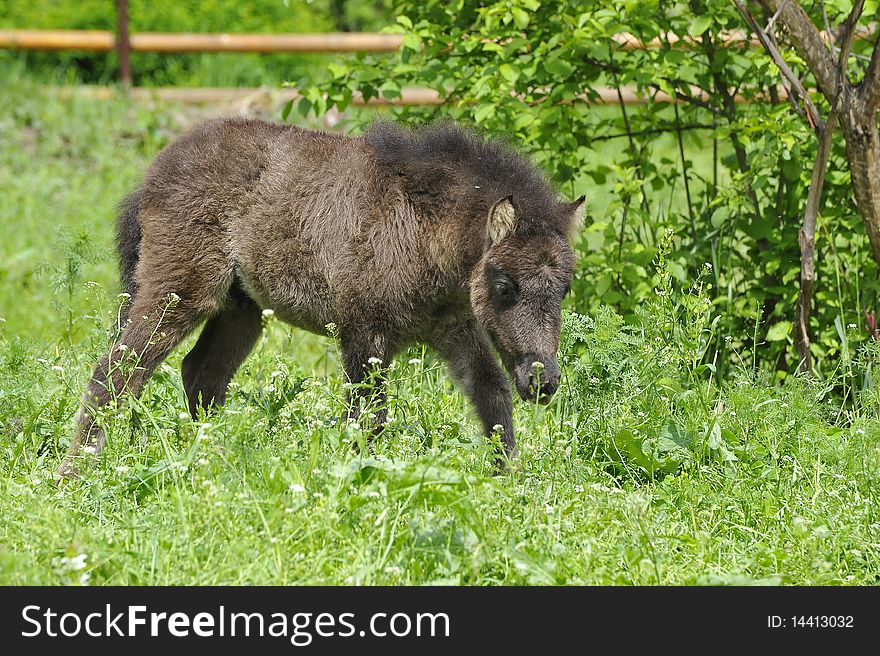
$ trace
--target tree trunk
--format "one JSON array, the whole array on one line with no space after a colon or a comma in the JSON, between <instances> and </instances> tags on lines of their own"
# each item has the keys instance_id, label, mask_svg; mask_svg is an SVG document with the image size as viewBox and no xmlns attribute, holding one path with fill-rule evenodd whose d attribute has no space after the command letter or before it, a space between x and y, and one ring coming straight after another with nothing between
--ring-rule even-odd
<instances>
[{"instance_id":1,"label":"tree trunk","mask_svg":"<svg viewBox=\"0 0 880 656\"><path fill-rule=\"evenodd\" d=\"M880 265L880 138L876 113L868 109L859 94L849 92L844 100L841 123L846 145L846 154L850 169L852 186L858 210L862 217L869 238L875 261Z\"/></svg>"}]
</instances>

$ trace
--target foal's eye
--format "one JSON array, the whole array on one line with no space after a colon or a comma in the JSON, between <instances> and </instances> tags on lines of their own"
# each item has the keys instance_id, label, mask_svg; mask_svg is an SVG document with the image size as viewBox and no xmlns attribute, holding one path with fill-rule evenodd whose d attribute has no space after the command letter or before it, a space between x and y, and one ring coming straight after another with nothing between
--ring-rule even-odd
<instances>
[{"instance_id":1,"label":"foal's eye","mask_svg":"<svg viewBox=\"0 0 880 656\"><path fill-rule=\"evenodd\" d=\"M490 300L497 313L503 312L511 308L517 303L517 299L519 295L519 288L515 280L502 271L494 268L487 268L486 273Z\"/></svg>"}]
</instances>

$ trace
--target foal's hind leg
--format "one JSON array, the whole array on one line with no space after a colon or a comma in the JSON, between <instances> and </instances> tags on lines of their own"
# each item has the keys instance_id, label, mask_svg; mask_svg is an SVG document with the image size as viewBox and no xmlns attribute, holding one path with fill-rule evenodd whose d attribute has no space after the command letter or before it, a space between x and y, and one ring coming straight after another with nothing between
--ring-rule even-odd
<instances>
[{"instance_id":1,"label":"foal's hind leg","mask_svg":"<svg viewBox=\"0 0 880 656\"><path fill-rule=\"evenodd\" d=\"M235 290L232 295L229 306L207 322L196 344L182 362L182 376L191 415L196 418L200 407L206 410L223 405L229 383L237 370L251 351L261 332L261 314L257 305L240 290Z\"/></svg>"},{"instance_id":2,"label":"foal's hind leg","mask_svg":"<svg viewBox=\"0 0 880 656\"><path fill-rule=\"evenodd\" d=\"M99 453L103 447L105 434L95 421L101 408L115 397L127 394L138 395L154 370L168 355L171 351L206 316L190 302L170 296L157 298L139 294L131 306L130 321L108 354L104 356L96 368L83 396L82 407L77 418L77 429L59 473L62 477L76 477L78 461L84 448L88 453Z\"/></svg>"}]
</instances>

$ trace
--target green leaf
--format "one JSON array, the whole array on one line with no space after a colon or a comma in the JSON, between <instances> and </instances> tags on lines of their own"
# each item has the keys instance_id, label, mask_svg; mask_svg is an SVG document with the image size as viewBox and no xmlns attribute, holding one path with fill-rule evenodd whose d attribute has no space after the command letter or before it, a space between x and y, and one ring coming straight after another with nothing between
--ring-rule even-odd
<instances>
[{"instance_id":1,"label":"green leaf","mask_svg":"<svg viewBox=\"0 0 880 656\"><path fill-rule=\"evenodd\" d=\"M495 115L496 107L494 104L486 103L487 104L482 104L474 111L473 116L476 123L483 123L489 118Z\"/></svg>"},{"instance_id":2,"label":"green leaf","mask_svg":"<svg viewBox=\"0 0 880 656\"><path fill-rule=\"evenodd\" d=\"M344 65L335 62L331 62L327 64L328 71L332 74L335 79L341 78L345 76L348 72L348 68Z\"/></svg>"},{"instance_id":3,"label":"green leaf","mask_svg":"<svg viewBox=\"0 0 880 656\"><path fill-rule=\"evenodd\" d=\"M407 49L418 52L421 48L421 41L417 35L411 34L406 34L403 36L401 48L403 49Z\"/></svg>"},{"instance_id":4,"label":"green leaf","mask_svg":"<svg viewBox=\"0 0 880 656\"><path fill-rule=\"evenodd\" d=\"M500 66L499 69L500 74L507 80L512 83L514 83L518 80L520 76L520 72L519 68L512 64L506 63Z\"/></svg>"},{"instance_id":5,"label":"green leaf","mask_svg":"<svg viewBox=\"0 0 880 656\"><path fill-rule=\"evenodd\" d=\"M546 60L543 65L546 71L557 78L566 78L573 72L574 68L570 63L558 57Z\"/></svg>"},{"instance_id":6,"label":"green leaf","mask_svg":"<svg viewBox=\"0 0 880 656\"><path fill-rule=\"evenodd\" d=\"M699 36L705 32L712 23L712 17L709 13L704 15L698 16L692 21L688 29L688 34L693 37Z\"/></svg>"},{"instance_id":7,"label":"green leaf","mask_svg":"<svg viewBox=\"0 0 880 656\"><path fill-rule=\"evenodd\" d=\"M719 449L722 444L722 433L720 423L717 419L712 426L707 444L710 449Z\"/></svg>"},{"instance_id":8,"label":"green leaf","mask_svg":"<svg viewBox=\"0 0 880 656\"><path fill-rule=\"evenodd\" d=\"M780 321L769 328L767 333L766 340L772 342L786 340L792 329L792 324L788 321Z\"/></svg>"},{"instance_id":9,"label":"green leaf","mask_svg":"<svg viewBox=\"0 0 880 656\"><path fill-rule=\"evenodd\" d=\"M520 29L525 29L528 25L530 21L530 17L529 13L522 9L518 7L513 7L511 10L513 17L515 25Z\"/></svg>"},{"instance_id":10,"label":"green leaf","mask_svg":"<svg viewBox=\"0 0 880 656\"><path fill-rule=\"evenodd\" d=\"M282 109L281 115L282 121L286 121L292 109L294 100L288 100L284 105Z\"/></svg>"},{"instance_id":11,"label":"green leaf","mask_svg":"<svg viewBox=\"0 0 880 656\"><path fill-rule=\"evenodd\" d=\"M693 435L688 433L674 422L670 420L661 430L658 443L660 451L664 451L679 448L689 448L694 440Z\"/></svg>"},{"instance_id":12,"label":"green leaf","mask_svg":"<svg viewBox=\"0 0 880 656\"><path fill-rule=\"evenodd\" d=\"M610 288L612 283L612 279L610 275L606 275L599 279L596 285L596 294L599 296L603 296Z\"/></svg>"}]
</instances>

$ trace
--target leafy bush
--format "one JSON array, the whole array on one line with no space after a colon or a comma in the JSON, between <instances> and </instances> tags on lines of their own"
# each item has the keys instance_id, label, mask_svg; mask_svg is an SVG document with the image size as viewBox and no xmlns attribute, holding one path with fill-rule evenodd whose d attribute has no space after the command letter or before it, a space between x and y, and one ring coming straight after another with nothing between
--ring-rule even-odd
<instances>
[{"instance_id":1,"label":"leafy bush","mask_svg":"<svg viewBox=\"0 0 880 656\"><path fill-rule=\"evenodd\" d=\"M618 308L627 323L638 321L638 309L654 294L647 271L668 228L676 232L667 265L678 284L686 284L708 262L711 301L720 318L713 333L714 353L730 338L729 352L751 360L778 379L787 376L798 364L790 330L797 290L799 262L798 233L817 144L810 129L777 94L778 73L761 49L722 43L722 33L744 27L729 0L554 2L515 0L482 3L404 0L399 4L396 30L403 33L403 49L392 58L364 56L333 65L316 77L299 82L308 92L300 110L321 112L332 106L345 108L354 92L391 99L409 85L432 87L449 101L439 109L399 109L401 120L417 121L448 113L516 143L531 154L571 197L587 192L589 219L578 244L580 263L574 286L576 311L591 314L604 304ZM814 360L820 376L831 376L849 343L863 344L871 337L863 328L865 313L876 307L878 275L852 196L840 139L834 145L818 228L816 308L811 318ZM647 102L637 106L614 104L596 105L599 89L633 87ZM650 49L627 49L613 39L622 32L658 46ZM845 15L846 7L828 3L832 23ZM689 47L669 40L669 34L700 39ZM658 92L679 97L679 105L655 101ZM721 358L715 363L722 377L730 370L731 359ZM871 43L858 43L857 51L864 54Z\"/></svg>"},{"instance_id":2,"label":"leafy bush","mask_svg":"<svg viewBox=\"0 0 880 656\"><path fill-rule=\"evenodd\" d=\"M813 413L831 421L831 410L842 411L847 400L832 399L828 390L836 383L844 384L848 374L840 374L830 386L793 377L775 391L768 376L741 359L730 339L724 341L724 351L714 351L715 332L720 322L709 296L711 268L706 265L690 286L678 291L667 264L673 235L667 234L662 240L657 258L654 294L637 312L634 321L628 323L612 309L604 305L591 317L571 312L565 315L562 348L567 381L566 401L573 431L579 438L583 456L603 460L619 475L654 478L713 462L763 471L775 458L796 452L806 416ZM875 415L874 384L867 382L863 398L853 406L853 414L846 420ZM737 361L724 381L718 381L716 363L724 358ZM813 407L804 400L813 399Z\"/></svg>"}]
</instances>

